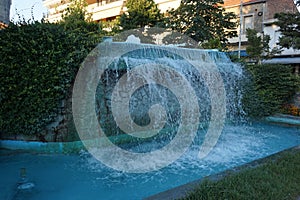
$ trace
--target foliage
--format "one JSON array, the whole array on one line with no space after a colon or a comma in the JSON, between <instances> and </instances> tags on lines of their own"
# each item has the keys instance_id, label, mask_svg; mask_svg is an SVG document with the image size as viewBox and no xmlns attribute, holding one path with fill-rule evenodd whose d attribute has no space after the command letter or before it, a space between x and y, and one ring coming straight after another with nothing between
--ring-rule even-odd
<instances>
[{"instance_id":1,"label":"foliage","mask_svg":"<svg viewBox=\"0 0 300 200\"><path fill-rule=\"evenodd\" d=\"M300 108L299 108L296 106L292 104L285 104L287 105L283 105L282 112L283 110L283 113L296 116L300 116Z\"/></svg>"},{"instance_id":2,"label":"foliage","mask_svg":"<svg viewBox=\"0 0 300 200\"><path fill-rule=\"evenodd\" d=\"M259 117L271 115L275 113L280 112L283 105L289 102L299 88L299 79L296 75L292 74L292 67L285 65L246 65L245 67L250 76L250 81L246 83L244 96L243 101L244 108L247 114L251 117Z\"/></svg>"},{"instance_id":3,"label":"foliage","mask_svg":"<svg viewBox=\"0 0 300 200\"><path fill-rule=\"evenodd\" d=\"M56 24L34 22L32 23L24 23L12 24L7 28L0 31L0 54L1 58L0 65L0 130L11 135L24 134L37 134L44 129L46 125L53 121L59 112L59 105L62 100L68 98L71 87L78 69L81 63L86 56L95 45L95 41L90 39L89 35L77 32L76 36L73 31L66 31L63 26Z\"/></svg>"},{"instance_id":4,"label":"foliage","mask_svg":"<svg viewBox=\"0 0 300 200\"><path fill-rule=\"evenodd\" d=\"M279 39L279 43L281 47L289 48L300 49L300 13L299 12L295 13L279 13L275 14L275 18L278 20L274 23L280 27L279 31L280 31L282 35Z\"/></svg>"},{"instance_id":5,"label":"foliage","mask_svg":"<svg viewBox=\"0 0 300 200\"><path fill-rule=\"evenodd\" d=\"M192 200L200 199L203 200L228 199L242 200L251 199L297 199L300 194L300 152L299 151L286 152L269 159L263 164L254 168L243 169L237 173L229 174L219 181L205 180L193 191L183 199Z\"/></svg>"},{"instance_id":6,"label":"foliage","mask_svg":"<svg viewBox=\"0 0 300 200\"><path fill-rule=\"evenodd\" d=\"M86 1L84 0L70 0L70 3L62 15L63 22L64 21L68 21L71 23L73 23L77 21L85 21L89 22L93 20L92 19L91 14L88 13L86 8L87 8L88 5Z\"/></svg>"},{"instance_id":7,"label":"foliage","mask_svg":"<svg viewBox=\"0 0 300 200\"><path fill-rule=\"evenodd\" d=\"M98 23L92 21L91 15L87 12L86 8L88 4L87 4L85 0L71 0L71 3L63 14L62 19L58 24L63 27L66 32L68 32L68 36L76 46L77 45L78 50L84 51L82 55L87 55L90 51L90 50L94 48L97 43L101 41L102 36L107 33L102 29L102 24Z\"/></svg>"},{"instance_id":8,"label":"foliage","mask_svg":"<svg viewBox=\"0 0 300 200\"><path fill-rule=\"evenodd\" d=\"M127 13L123 13L120 18L120 25L123 29L124 30L128 30L138 28L142 28L146 26L150 26L151 27L159 25L162 21L163 16L154 1L155 0L128 0L126 1Z\"/></svg>"},{"instance_id":9,"label":"foliage","mask_svg":"<svg viewBox=\"0 0 300 200\"><path fill-rule=\"evenodd\" d=\"M236 28L237 24L235 21L237 16L231 12L226 13L225 10L221 5L224 2L221 0L182 0L180 6L176 10L172 9L168 14L166 25L168 27L179 32L187 35L199 42L204 42L209 41L212 39L218 39L223 45L227 42L227 38L237 36Z\"/></svg>"},{"instance_id":10,"label":"foliage","mask_svg":"<svg viewBox=\"0 0 300 200\"><path fill-rule=\"evenodd\" d=\"M85 0L71 0L70 4L62 15L62 20L58 23L63 26L65 30L70 30L77 33L77 32L81 34L93 34L97 33L101 35L105 33L102 31L102 27L100 23L93 22L92 19L91 15L86 11L87 4Z\"/></svg>"},{"instance_id":11,"label":"foliage","mask_svg":"<svg viewBox=\"0 0 300 200\"><path fill-rule=\"evenodd\" d=\"M104 21L100 23L102 23L102 29L106 31L106 35L108 35L113 36L117 34L121 31L120 23L119 20L120 22L120 17L117 17L116 19L108 21Z\"/></svg>"},{"instance_id":12,"label":"foliage","mask_svg":"<svg viewBox=\"0 0 300 200\"><path fill-rule=\"evenodd\" d=\"M246 36L248 40L248 46L246 47L246 51L250 58L253 59L260 64L262 59L263 58L267 58L272 56L270 55L272 55L278 51L274 50L270 51L269 43L270 41L270 36L268 35L258 35L258 33L256 30L252 29L247 29L246 32Z\"/></svg>"},{"instance_id":13,"label":"foliage","mask_svg":"<svg viewBox=\"0 0 300 200\"><path fill-rule=\"evenodd\" d=\"M220 51L224 49L224 48L219 38L213 38L208 41L201 44L201 47L205 49L216 49L220 50Z\"/></svg>"}]
</instances>

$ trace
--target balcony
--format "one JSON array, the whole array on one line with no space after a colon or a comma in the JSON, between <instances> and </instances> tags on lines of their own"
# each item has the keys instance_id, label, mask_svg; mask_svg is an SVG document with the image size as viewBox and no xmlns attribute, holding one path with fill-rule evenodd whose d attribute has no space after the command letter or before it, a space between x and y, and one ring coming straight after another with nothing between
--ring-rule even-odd
<instances>
[{"instance_id":1,"label":"balcony","mask_svg":"<svg viewBox=\"0 0 300 200\"><path fill-rule=\"evenodd\" d=\"M110 1L105 1L105 5L103 0L102 3L103 4L90 4L88 7L88 12L93 14L92 17L95 21L101 20L112 17L118 16L121 14L124 2L123 0L108 0Z\"/></svg>"}]
</instances>

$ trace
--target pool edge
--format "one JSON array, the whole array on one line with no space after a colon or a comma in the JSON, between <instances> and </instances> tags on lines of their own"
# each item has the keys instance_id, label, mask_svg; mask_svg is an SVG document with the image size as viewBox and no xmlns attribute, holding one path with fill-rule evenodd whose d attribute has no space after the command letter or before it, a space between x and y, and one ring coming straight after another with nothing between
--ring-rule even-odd
<instances>
[{"instance_id":1,"label":"pool edge","mask_svg":"<svg viewBox=\"0 0 300 200\"><path fill-rule=\"evenodd\" d=\"M300 145L299 145L292 147L279 152L275 153L263 158L258 159L242 165L223 171L219 173L204 177L200 179L184 184L156 194L155 194L142 199L145 200L171 200L183 198L189 193L191 192L206 179L216 181L221 179L225 177L225 176L232 175L246 169L256 167L261 165L269 161L270 159L278 157L283 154L287 152L300 152Z\"/></svg>"},{"instance_id":2,"label":"pool edge","mask_svg":"<svg viewBox=\"0 0 300 200\"><path fill-rule=\"evenodd\" d=\"M273 116L270 116L266 117L264 121L271 123L282 125L284 125L300 127L300 117L290 115L282 114L277 114Z\"/></svg>"},{"instance_id":3,"label":"pool edge","mask_svg":"<svg viewBox=\"0 0 300 200\"><path fill-rule=\"evenodd\" d=\"M86 150L86 146L90 148L94 146L98 146L101 142L101 145L109 145L109 143L103 138L98 138L100 139L87 140L81 141L83 140L68 142L43 142L37 141L15 140L0 140L0 149L17 150L22 150L40 153L59 153L63 154L76 153L80 152L82 150ZM119 135L117 136L111 136L110 135L109 140L116 144L120 144L128 142L128 138L123 135Z\"/></svg>"}]
</instances>

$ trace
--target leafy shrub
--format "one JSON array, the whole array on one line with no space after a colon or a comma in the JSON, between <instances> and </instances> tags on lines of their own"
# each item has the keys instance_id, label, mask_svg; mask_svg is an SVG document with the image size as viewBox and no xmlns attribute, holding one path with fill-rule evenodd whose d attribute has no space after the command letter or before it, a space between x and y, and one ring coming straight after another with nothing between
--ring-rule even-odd
<instances>
[{"instance_id":1,"label":"leafy shrub","mask_svg":"<svg viewBox=\"0 0 300 200\"><path fill-rule=\"evenodd\" d=\"M292 67L285 65L246 65L245 68L249 75L249 81L245 83L245 92L243 100L244 108L247 113L250 117L259 117L271 115L275 113L280 112L282 107L285 103L289 102L299 88L299 78L296 77L296 75L292 74Z\"/></svg>"},{"instance_id":2,"label":"leafy shrub","mask_svg":"<svg viewBox=\"0 0 300 200\"><path fill-rule=\"evenodd\" d=\"M287 114L296 116L300 116L300 108L299 108L296 106L292 104L285 104L287 105L283 105L282 109L284 114Z\"/></svg>"},{"instance_id":3,"label":"leafy shrub","mask_svg":"<svg viewBox=\"0 0 300 200\"><path fill-rule=\"evenodd\" d=\"M71 88L80 64L86 56L92 49L100 38L92 36L86 32L81 34L77 30L76 34L71 30L65 30L64 26L57 24L53 24L41 22L34 22L32 23L24 23L12 24L7 28L0 31L0 106L0 131L4 132L10 135L25 134L36 134L43 130L47 124L53 121L59 112L59 105L62 99L67 99L70 94Z\"/></svg>"}]
</instances>

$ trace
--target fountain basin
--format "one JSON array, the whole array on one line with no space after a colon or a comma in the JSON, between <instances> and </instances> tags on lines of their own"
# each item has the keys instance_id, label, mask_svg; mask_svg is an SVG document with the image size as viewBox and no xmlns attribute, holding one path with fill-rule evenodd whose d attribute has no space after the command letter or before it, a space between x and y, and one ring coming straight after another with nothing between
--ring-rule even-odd
<instances>
[{"instance_id":1,"label":"fountain basin","mask_svg":"<svg viewBox=\"0 0 300 200\"><path fill-rule=\"evenodd\" d=\"M217 144L207 157L203 159L198 158L199 145L197 141L193 144L185 154L172 164L162 169L155 171L141 174L129 173L124 173L107 167L94 158L88 153L83 151L78 154L46 154L33 152L11 151L0 150L0 165L1 169L0 174L2 178L0 181L0 199L7 199L15 195L15 198L25 198L21 195L27 195L27 198L33 199L66 199L75 197L78 199L142 199L184 184L236 167L290 148L296 146L300 145L300 133L299 128L293 127L285 127L274 125L258 123L244 125L226 125ZM16 185L19 179L19 168L27 168L27 178L36 185L29 193L16 193L17 190ZM156 144L150 142L146 142L138 147L134 146L131 148L148 148ZM201 130L198 134L202 134Z\"/></svg>"}]
</instances>

